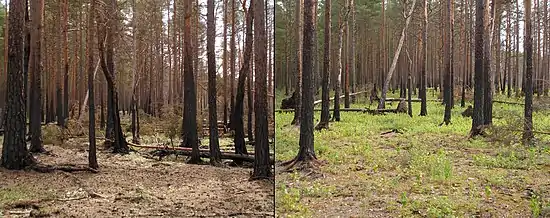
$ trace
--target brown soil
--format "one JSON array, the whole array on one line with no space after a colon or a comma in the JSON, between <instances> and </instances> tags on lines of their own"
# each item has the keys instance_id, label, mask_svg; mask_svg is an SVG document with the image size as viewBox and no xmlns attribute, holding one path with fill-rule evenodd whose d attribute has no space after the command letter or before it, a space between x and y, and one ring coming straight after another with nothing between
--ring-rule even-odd
<instances>
[{"instance_id":1,"label":"brown soil","mask_svg":"<svg viewBox=\"0 0 550 218\"><path fill-rule=\"evenodd\" d=\"M69 173L57 171L53 173L42 173L31 171L10 171L0 168L0 217L24 217L40 215L48 215L56 217L222 217L230 216L255 217L274 217L274 181L248 181L252 168L216 167L208 165L191 165L183 162L184 156L174 161L159 161L145 158L137 153L122 156L112 154L106 151L99 151L98 158L100 173L87 172ZM51 155L34 155L40 163L55 165L73 164L86 166L87 162L86 143L73 143L69 148L50 145L45 146Z\"/></svg>"}]
</instances>

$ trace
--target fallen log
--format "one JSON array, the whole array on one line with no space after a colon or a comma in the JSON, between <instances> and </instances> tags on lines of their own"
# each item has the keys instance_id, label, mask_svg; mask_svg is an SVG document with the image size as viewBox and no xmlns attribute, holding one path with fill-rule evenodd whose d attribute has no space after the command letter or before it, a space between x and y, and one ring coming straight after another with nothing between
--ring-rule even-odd
<instances>
[{"instance_id":1,"label":"fallen log","mask_svg":"<svg viewBox=\"0 0 550 218\"><path fill-rule=\"evenodd\" d=\"M190 156L193 148L180 147L158 146L139 145L129 142L127 143L130 145L139 148L154 149L162 151L164 156L171 154L175 155L179 155ZM248 155L237 154L229 152L225 152L221 151L221 159L229 159L240 160L250 162L254 162L254 153L248 153ZM210 151L207 149L199 149L200 156L204 158L210 158ZM270 163L273 164L274 162L272 158L270 158ZM270 154L270 156L274 156L274 154Z\"/></svg>"},{"instance_id":2,"label":"fallen log","mask_svg":"<svg viewBox=\"0 0 550 218\"><path fill-rule=\"evenodd\" d=\"M351 93L348 95L352 96L368 92L369 91L359 91L361 92ZM323 100L318 100L314 102L314 105L320 104L322 101ZM329 102L334 100L334 97L333 97L329 99ZM345 96L346 95L341 95L340 98L344 98Z\"/></svg>"},{"instance_id":3,"label":"fallen log","mask_svg":"<svg viewBox=\"0 0 550 218\"><path fill-rule=\"evenodd\" d=\"M525 103L514 102L510 102L497 100L493 100L493 103L510 104L508 105L519 105L523 106L524 104Z\"/></svg>"},{"instance_id":4,"label":"fallen log","mask_svg":"<svg viewBox=\"0 0 550 218\"><path fill-rule=\"evenodd\" d=\"M353 108L342 108L338 110L341 112L359 112L373 114L393 113L397 113L398 112L397 109L371 109ZM284 113L289 113L294 112L294 109L276 109L275 112ZM314 111L318 112L322 110L320 109L314 109ZM329 111L334 111L334 109L329 109Z\"/></svg>"}]
</instances>

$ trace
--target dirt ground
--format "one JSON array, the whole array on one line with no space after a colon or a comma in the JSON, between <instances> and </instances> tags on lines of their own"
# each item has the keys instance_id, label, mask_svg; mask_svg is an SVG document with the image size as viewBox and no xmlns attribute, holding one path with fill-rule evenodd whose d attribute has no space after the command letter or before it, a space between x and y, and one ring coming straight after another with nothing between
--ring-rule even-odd
<instances>
[{"instance_id":1,"label":"dirt ground","mask_svg":"<svg viewBox=\"0 0 550 218\"><path fill-rule=\"evenodd\" d=\"M229 216L250 217L274 217L274 181L249 181L251 168L225 167L214 167L207 165L191 165L183 162L184 157L178 157L176 161L168 160L160 161L146 158L136 153L122 156L112 154L106 151L99 151L98 160L100 167L100 173L82 172L69 173L58 171L51 173L42 173L31 171L10 171L0 168L0 217L25 217L43 214L55 217L225 217ZM44 146L52 154L35 156L39 163L61 165L66 164L87 165L87 152L85 143L74 143L67 147L48 145ZM17 207L16 202L26 202L27 206Z\"/></svg>"}]
</instances>

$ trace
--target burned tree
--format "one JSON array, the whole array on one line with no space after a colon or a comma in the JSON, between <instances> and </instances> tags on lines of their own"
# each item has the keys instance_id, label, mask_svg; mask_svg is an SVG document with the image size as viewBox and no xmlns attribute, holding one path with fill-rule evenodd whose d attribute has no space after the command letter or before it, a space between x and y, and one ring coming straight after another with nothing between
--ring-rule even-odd
<instances>
[{"instance_id":1,"label":"burned tree","mask_svg":"<svg viewBox=\"0 0 550 218\"><path fill-rule=\"evenodd\" d=\"M302 165L305 167L315 167L317 160L314 149L314 135L313 114L314 110L313 99L314 92L313 71L313 44L313 37L315 37L315 6L318 2L315 0L304 0L304 5L303 52L303 57L302 104L302 115L300 123L300 130L299 151L296 157L290 161L283 164L286 165L288 170L297 164Z\"/></svg>"},{"instance_id":2,"label":"burned tree","mask_svg":"<svg viewBox=\"0 0 550 218\"><path fill-rule=\"evenodd\" d=\"M196 89L193 67L193 51L191 33L192 6L194 1L190 0L184 0L184 5L185 10L184 19L184 32L183 37L184 51L184 68L183 72L184 76L183 81L184 79L184 110L182 126L183 132L182 147L192 147L192 154L189 163L198 163L201 161L199 151L197 128L197 122L196 118L197 114Z\"/></svg>"},{"instance_id":3,"label":"burned tree","mask_svg":"<svg viewBox=\"0 0 550 218\"><path fill-rule=\"evenodd\" d=\"M247 80L247 76L251 70L250 63L251 58L252 54L253 32L252 25L253 25L254 1L252 0L249 9L246 11L245 9L246 17L246 38L244 54L244 61L239 73L235 103L235 107L232 114L232 120L233 128L235 131L234 139L235 147L235 154L248 154L247 153L244 137L245 138L243 117L244 103L245 80ZM236 164L241 164L243 161L235 160ZM252 80L252 78L248 78L248 80ZM244 3L243 6L244 9Z\"/></svg>"},{"instance_id":4,"label":"burned tree","mask_svg":"<svg viewBox=\"0 0 550 218\"><path fill-rule=\"evenodd\" d=\"M25 1L10 1L9 5L10 11L8 25L9 25L10 37L8 37L8 54L7 77L7 101L5 115L5 137L3 142L1 166L8 169L19 170L36 163L34 159L27 149L25 139L26 122L25 117L24 92L24 80L23 53L25 17Z\"/></svg>"},{"instance_id":5,"label":"burned tree","mask_svg":"<svg viewBox=\"0 0 550 218\"><path fill-rule=\"evenodd\" d=\"M114 55L115 35L117 12L117 0L112 0L104 5L99 4L100 6L107 7L104 9L107 13L98 13L97 17L98 33L97 39L98 39L100 62L107 83L108 101L108 118L112 123L112 133L111 138L106 132L107 140L108 140L107 145L113 148L113 153L119 153L124 154L129 153L130 150L122 132L122 131L118 106L118 94L115 76L116 75L115 70ZM105 45L101 42L106 36L106 41ZM109 132L109 125L107 128L107 132Z\"/></svg>"},{"instance_id":6,"label":"burned tree","mask_svg":"<svg viewBox=\"0 0 550 218\"><path fill-rule=\"evenodd\" d=\"M216 67L214 45L215 47L215 29L214 0L208 0L207 5L207 44L208 78L208 99L209 107L208 106L209 113L209 137L210 159L210 163L216 166L221 164L220 150L219 146L217 122L217 106L216 97L217 93L216 88Z\"/></svg>"},{"instance_id":7,"label":"burned tree","mask_svg":"<svg viewBox=\"0 0 550 218\"><path fill-rule=\"evenodd\" d=\"M269 154L268 131L268 122L266 114L268 113L267 100L268 102L267 89L267 39L264 8L265 0L253 0L250 4L254 6L253 12L248 13L254 13L255 22L254 23L255 38L254 42L255 52L254 60L255 68L255 100L254 104L255 116L255 133L256 137L255 146L255 151L254 170L251 177L253 179L259 179L268 178L272 175Z\"/></svg>"}]
</instances>

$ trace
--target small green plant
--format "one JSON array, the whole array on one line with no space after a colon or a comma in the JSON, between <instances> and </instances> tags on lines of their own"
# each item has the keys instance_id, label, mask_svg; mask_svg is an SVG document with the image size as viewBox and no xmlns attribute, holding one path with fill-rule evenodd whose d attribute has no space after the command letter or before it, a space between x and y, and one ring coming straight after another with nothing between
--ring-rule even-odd
<instances>
[{"instance_id":1,"label":"small green plant","mask_svg":"<svg viewBox=\"0 0 550 218\"><path fill-rule=\"evenodd\" d=\"M428 202L427 216L430 217L446 217L454 215L455 209L452 203L446 196L441 196L443 197L437 197L433 199Z\"/></svg>"},{"instance_id":2,"label":"small green plant","mask_svg":"<svg viewBox=\"0 0 550 218\"><path fill-rule=\"evenodd\" d=\"M540 197L541 196L536 195L532 195L530 201L530 207L532 212L532 216L535 218L538 218L541 214L542 207L542 203Z\"/></svg>"}]
</instances>

